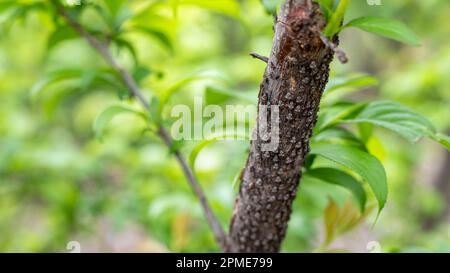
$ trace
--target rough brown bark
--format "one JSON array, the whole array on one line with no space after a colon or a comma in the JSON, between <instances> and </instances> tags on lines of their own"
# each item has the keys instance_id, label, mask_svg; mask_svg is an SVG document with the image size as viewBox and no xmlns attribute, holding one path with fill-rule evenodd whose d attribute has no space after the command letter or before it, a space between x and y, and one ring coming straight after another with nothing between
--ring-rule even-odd
<instances>
[{"instance_id":1,"label":"rough brown bark","mask_svg":"<svg viewBox=\"0 0 450 273\"><path fill-rule=\"evenodd\" d=\"M334 54L321 40L319 31L325 27L326 23L318 5L307 0L290 0L283 5L275 28L275 37L272 50L260 89L258 106L267 108L268 116L267 120L271 120L271 105L279 105L279 147L273 151L264 151L263 146L265 142L259 137L251 141L251 150L245 167L241 176L240 188L231 222L228 246L229 252L278 252L285 235L301 174L301 168L309 149L309 140L316 122L321 97L329 76L329 66Z\"/></svg>"}]
</instances>

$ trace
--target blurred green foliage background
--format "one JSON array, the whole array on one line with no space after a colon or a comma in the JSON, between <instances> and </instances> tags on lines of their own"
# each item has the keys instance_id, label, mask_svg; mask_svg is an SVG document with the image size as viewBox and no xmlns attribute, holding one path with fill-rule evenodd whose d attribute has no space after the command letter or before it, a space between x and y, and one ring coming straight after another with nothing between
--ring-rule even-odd
<instances>
[{"instance_id":1,"label":"blurred green foliage background","mask_svg":"<svg viewBox=\"0 0 450 273\"><path fill-rule=\"evenodd\" d=\"M0 0L0 252L65 252L68 241L79 241L83 251L142 251L205 252L218 250L197 200L188 186L179 166L159 139L143 131L143 122L136 117L124 115L114 118L101 141L96 138L91 124L103 109L117 103L117 96L124 98L120 85L90 85L90 78L108 65L81 39L64 40L60 37L71 33L55 33L55 18L49 11L38 8L21 13L7 8L7 0ZM181 102L192 104L193 95L205 95L205 88L214 87L235 90L253 99L254 104L266 64L247 56L250 51L269 56L273 34L273 18L267 14L259 0L218 0L142 1L128 1L116 11L117 18L133 15L125 24L131 31L123 33L112 47L119 61L138 76L145 95L158 94L180 80L199 71L208 71L222 76L217 80L206 79L185 85L170 104ZM348 96L350 100L392 99L407 105L428 117L440 132L449 132L450 80L450 38L448 24L450 5L447 0L411 1L383 1L381 6L370 6L364 1L352 1L347 19L365 15L385 16L402 20L419 35L422 47L411 47L355 30L345 30L341 36L341 46L351 60L348 65L333 63L333 77L365 72L377 77L380 84ZM333 247L350 251L367 251L367 242L379 241L384 252L450 252L450 153L435 143L425 139L413 145L384 130L379 130L370 141L371 149L386 167L390 192L389 201L376 225L372 227L374 215L351 232L340 237L333 243ZM248 141L229 141L215 144L204 150L197 160L196 171L213 207L224 227L228 227L237 188L232 182L244 165L248 149ZM345 190L326 184L305 182L301 185L283 248L285 252L313 252L324 238L323 213L330 197L342 203L350 196ZM96 11L92 9L84 12L81 19L84 25L99 32L112 31ZM78 77L42 87L37 97L31 95L52 71L65 69ZM248 104L245 100L220 96L210 96L206 99L223 105L227 103ZM195 143L186 142L183 150L189 151ZM133 50L122 41L132 41ZM44 2L22 0L25 4Z\"/></svg>"}]
</instances>

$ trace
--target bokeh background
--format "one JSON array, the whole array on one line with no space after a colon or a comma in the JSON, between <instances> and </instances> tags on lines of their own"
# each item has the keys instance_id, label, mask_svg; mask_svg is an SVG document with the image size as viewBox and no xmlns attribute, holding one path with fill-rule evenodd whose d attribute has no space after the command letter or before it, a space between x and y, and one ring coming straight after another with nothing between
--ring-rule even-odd
<instances>
[{"instance_id":1,"label":"bokeh background","mask_svg":"<svg viewBox=\"0 0 450 273\"><path fill-rule=\"evenodd\" d=\"M55 69L69 68L84 79L107 64L80 38L53 44L49 42L55 31L54 19L48 12L36 9L21 17L3 7L0 0L0 252L65 252L68 241L79 241L83 251L128 251L165 252L218 251L197 200L188 186L179 166L159 139L142 131L142 121L132 116L117 116L108 127L102 142L97 139L92 128L93 121L104 108L117 103L119 90L104 87L84 88L80 80L68 80L46 87L36 98L31 95L33 88ZM136 1L126 3L125 8L137 13L145 2L158 3L155 7L134 17L133 21L159 31L162 35L126 34L126 38L134 43L135 53L146 73L141 82L145 96L156 94L196 71L211 71L220 75L222 79L196 81L183 87L171 103L192 103L193 95L202 95L219 104L256 104L256 93L266 65L248 56L250 51L268 55L271 49L273 20L258 0L198 0L175 6L173 1ZM445 0L411 1L405 0L383 1L381 6L370 6L364 1L352 1L347 19L367 15L385 16L402 20L416 32L422 43L422 47L412 47L351 29L343 31L340 43L351 61L344 66L334 61L332 74L336 77L356 73L366 73L379 78L379 84L347 98L358 101L391 99L409 106L429 118L439 131L450 133L450 30L448 26L449 2ZM333 247L345 250L366 252L368 241L378 241L385 252L450 252L450 153L434 142L423 140L413 145L385 130L379 130L371 142L371 148L386 167L390 192L388 203L376 224L372 226L375 215L335 241ZM248 149L248 141L228 141L212 145L200 153L196 166L197 175L223 225L227 228L237 188L233 181L244 165ZM331 185L303 183L300 189L283 248L284 252L310 252L315 250L323 238L323 212L329 197L339 200L345 199L348 193ZM204 90L211 87L235 90L245 95L249 100L207 95ZM93 10L83 14L83 23L93 29L103 30L107 27ZM130 51L117 49L114 54L127 67L134 61ZM195 143L186 142L182 150L188 152Z\"/></svg>"}]
</instances>

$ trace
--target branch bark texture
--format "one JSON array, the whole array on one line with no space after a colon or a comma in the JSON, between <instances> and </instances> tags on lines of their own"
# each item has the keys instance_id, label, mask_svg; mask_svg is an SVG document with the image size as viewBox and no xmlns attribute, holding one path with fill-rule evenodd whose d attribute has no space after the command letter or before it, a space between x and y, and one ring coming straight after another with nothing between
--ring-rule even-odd
<instances>
[{"instance_id":1,"label":"branch bark texture","mask_svg":"<svg viewBox=\"0 0 450 273\"><path fill-rule=\"evenodd\" d=\"M282 7L276 23L273 47L260 89L258 106L267 108L268 116L267 120L271 120L271 105L279 105L279 147L273 151L264 151L264 141L259 137L252 141L249 156L241 177L241 182L230 226L228 252L278 252L284 239L301 175L301 168L310 149L309 142L317 117L321 97L329 77L329 65L333 58L333 50L326 46L320 37L320 31L326 26L326 22L317 4L307 0L288 0ZM332 41L337 44L336 38Z\"/></svg>"}]
</instances>

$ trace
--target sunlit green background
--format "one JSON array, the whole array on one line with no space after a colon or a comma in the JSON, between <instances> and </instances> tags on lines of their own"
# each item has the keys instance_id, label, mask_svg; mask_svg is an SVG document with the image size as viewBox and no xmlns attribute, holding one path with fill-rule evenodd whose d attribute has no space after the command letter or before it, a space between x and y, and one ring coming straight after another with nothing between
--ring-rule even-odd
<instances>
[{"instance_id":1,"label":"sunlit green background","mask_svg":"<svg viewBox=\"0 0 450 273\"><path fill-rule=\"evenodd\" d=\"M30 96L33 86L52 70L66 67L79 72L86 78L97 69L107 65L82 39L73 39L52 45L47 41L55 29L52 16L46 11L33 11L18 19L1 10L3 0L0 1L0 252L65 252L68 241L79 241L83 251L132 251L165 252L218 251L197 200L188 186L179 166L159 139L143 131L143 123L137 118L125 115L116 117L107 128L102 142L95 138L92 123L103 108L118 103L118 91L107 88L73 88L81 83L72 81L48 87L35 97ZM250 51L268 56L271 47L273 18L266 13L259 0L199 0L174 8L173 1L136 1L126 4L127 8L137 13L145 2L161 2L152 9L133 18L133 22L146 26L165 34L164 38L138 33L125 34L125 38L132 42L141 66L149 68L149 74L140 82L145 95L157 94L174 83L198 71L213 71L224 79L197 81L186 86L173 98L172 105L181 102L191 105L193 95L203 95L207 86L238 90L255 99L266 64L247 56ZM390 1L382 0L382 6L368 6L365 1L353 1L347 18L365 15L385 16L402 20L419 35L422 47L411 47L355 30L346 30L341 36L341 44L351 61L345 65L333 63L333 76L355 73L366 73L377 77L381 84L351 96L350 100L392 99L407 105L428 117L440 132L450 131L450 30L448 26L450 3L446 0L411 1L405 0ZM366 252L367 242L378 241L385 252L431 251L450 252L450 153L437 144L426 139L413 145L386 131L380 129L371 141L371 148L386 167L390 190L388 203L376 225L372 226L375 215L333 243L333 248ZM214 144L200 153L196 166L198 177L223 225L227 229L237 188L232 182L245 163L248 146L246 141L231 141ZM283 248L285 252L313 252L323 239L323 212L329 197L339 200L345 200L349 193L334 186L304 183L300 189ZM83 24L100 31L107 29L99 15L92 10L83 15ZM129 50L113 48L116 57L127 67L132 67L133 57ZM249 104L246 100L213 98L215 103ZM182 150L188 154L194 143L187 142Z\"/></svg>"}]
</instances>

